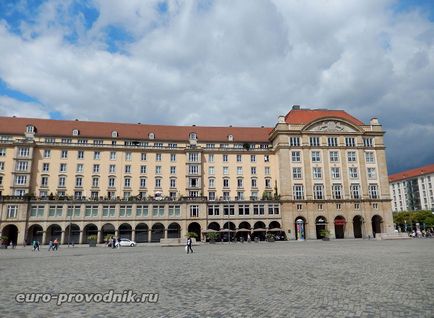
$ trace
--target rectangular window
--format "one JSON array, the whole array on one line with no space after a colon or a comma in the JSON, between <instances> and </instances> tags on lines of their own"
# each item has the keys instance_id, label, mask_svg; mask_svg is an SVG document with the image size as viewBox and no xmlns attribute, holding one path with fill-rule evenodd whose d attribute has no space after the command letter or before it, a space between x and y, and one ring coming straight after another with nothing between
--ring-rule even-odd
<instances>
[{"instance_id":1,"label":"rectangular window","mask_svg":"<svg viewBox=\"0 0 434 318\"><path fill-rule=\"evenodd\" d=\"M377 199L379 198L378 193L378 185L374 184L370 184L369 187L369 195L370 199Z\"/></svg>"},{"instance_id":2,"label":"rectangular window","mask_svg":"<svg viewBox=\"0 0 434 318\"><path fill-rule=\"evenodd\" d=\"M300 145L300 137L290 137L290 146L295 147L301 146Z\"/></svg>"},{"instance_id":3,"label":"rectangular window","mask_svg":"<svg viewBox=\"0 0 434 318\"><path fill-rule=\"evenodd\" d=\"M119 215L121 217L130 217L132 214L132 206L130 205L122 205L120 206Z\"/></svg>"},{"instance_id":4,"label":"rectangular window","mask_svg":"<svg viewBox=\"0 0 434 318\"><path fill-rule=\"evenodd\" d=\"M370 137L365 137L363 138L364 146L365 147L373 147L374 142L373 141L374 138Z\"/></svg>"},{"instance_id":5,"label":"rectangular window","mask_svg":"<svg viewBox=\"0 0 434 318\"><path fill-rule=\"evenodd\" d=\"M68 151L66 150L62 150L61 153L61 157L62 159L66 159L68 156Z\"/></svg>"},{"instance_id":6,"label":"rectangular window","mask_svg":"<svg viewBox=\"0 0 434 318\"><path fill-rule=\"evenodd\" d=\"M8 205L7 208L7 217L8 219L17 218L18 210L18 206L16 205Z\"/></svg>"},{"instance_id":7,"label":"rectangular window","mask_svg":"<svg viewBox=\"0 0 434 318\"><path fill-rule=\"evenodd\" d=\"M190 175L195 175L199 174L199 166L197 165L189 165L188 171Z\"/></svg>"},{"instance_id":8,"label":"rectangular window","mask_svg":"<svg viewBox=\"0 0 434 318\"><path fill-rule=\"evenodd\" d=\"M161 179L160 178L156 178L155 181L155 187L157 188L161 188Z\"/></svg>"},{"instance_id":9,"label":"rectangular window","mask_svg":"<svg viewBox=\"0 0 434 318\"><path fill-rule=\"evenodd\" d=\"M215 215L215 216L219 215L219 205L209 205L208 208L208 215Z\"/></svg>"},{"instance_id":10,"label":"rectangular window","mask_svg":"<svg viewBox=\"0 0 434 318\"><path fill-rule=\"evenodd\" d=\"M314 199L316 199L320 200L324 199L324 193L323 195L324 186L321 184L315 184L314 187Z\"/></svg>"},{"instance_id":11,"label":"rectangular window","mask_svg":"<svg viewBox=\"0 0 434 318\"><path fill-rule=\"evenodd\" d=\"M251 173L252 175L256 175L256 167L251 167Z\"/></svg>"},{"instance_id":12,"label":"rectangular window","mask_svg":"<svg viewBox=\"0 0 434 318\"><path fill-rule=\"evenodd\" d=\"M84 165L82 164L77 164L76 171L78 173L83 173Z\"/></svg>"},{"instance_id":13,"label":"rectangular window","mask_svg":"<svg viewBox=\"0 0 434 318\"><path fill-rule=\"evenodd\" d=\"M147 159L146 153L141 153L141 161L146 161Z\"/></svg>"},{"instance_id":14,"label":"rectangular window","mask_svg":"<svg viewBox=\"0 0 434 318\"><path fill-rule=\"evenodd\" d=\"M78 151L77 154L77 158L80 159L84 159L84 151Z\"/></svg>"},{"instance_id":15,"label":"rectangular window","mask_svg":"<svg viewBox=\"0 0 434 318\"><path fill-rule=\"evenodd\" d=\"M340 184L333 184L332 187L332 191L333 199L342 199L342 185Z\"/></svg>"},{"instance_id":16,"label":"rectangular window","mask_svg":"<svg viewBox=\"0 0 434 318\"><path fill-rule=\"evenodd\" d=\"M43 205L40 205L36 206L32 206L31 211L30 217L41 217L44 215L45 207Z\"/></svg>"},{"instance_id":17,"label":"rectangular window","mask_svg":"<svg viewBox=\"0 0 434 318\"><path fill-rule=\"evenodd\" d=\"M101 155L99 151L95 151L94 154L94 160L100 160Z\"/></svg>"},{"instance_id":18,"label":"rectangular window","mask_svg":"<svg viewBox=\"0 0 434 318\"><path fill-rule=\"evenodd\" d=\"M377 175L376 174L376 168L367 168L367 171L368 179L376 179Z\"/></svg>"},{"instance_id":19,"label":"rectangular window","mask_svg":"<svg viewBox=\"0 0 434 318\"><path fill-rule=\"evenodd\" d=\"M131 172L131 165L125 165L125 170L124 170L126 174L130 174Z\"/></svg>"},{"instance_id":20,"label":"rectangular window","mask_svg":"<svg viewBox=\"0 0 434 318\"><path fill-rule=\"evenodd\" d=\"M51 150L49 149L45 149L44 152L43 157L46 158L50 158L51 156Z\"/></svg>"},{"instance_id":21,"label":"rectangular window","mask_svg":"<svg viewBox=\"0 0 434 318\"><path fill-rule=\"evenodd\" d=\"M208 157L208 162L214 162L214 154L209 154Z\"/></svg>"},{"instance_id":22,"label":"rectangular window","mask_svg":"<svg viewBox=\"0 0 434 318\"><path fill-rule=\"evenodd\" d=\"M239 154L236 155L236 160L237 162L241 162L242 160L242 156Z\"/></svg>"},{"instance_id":23,"label":"rectangular window","mask_svg":"<svg viewBox=\"0 0 434 318\"><path fill-rule=\"evenodd\" d=\"M358 184L352 184L350 185L351 197L353 199L360 199L360 185Z\"/></svg>"},{"instance_id":24,"label":"rectangular window","mask_svg":"<svg viewBox=\"0 0 434 318\"><path fill-rule=\"evenodd\" d=\"M293 178L296 179L302 179L302 168L300 167L295 167L291 170L293 170Z\"/></svg>"},{"instance_id":25,"label":"rectangular window","mask_svg":"<svg viewBox=\"0 0 434 318\"><path fill-rule=\"evenodd\" d=\"M168 210L169 217L172 216L172 217L175 216L180 216L180 209L181 211L180 205L169 205L169 212Z\"/></svg>"},{"instance_id":26,"label":"rectangular window","mask_svg":"<svg viewBox=\"0 0 434 318\"><path fill-rule=\"evenodd\" d=\"M357 158L356 156L356 152L354 151L349 151L348 150L347 155L348 162L356 162Z\"/></svg>"},{"instance_id":27,"label":"rectangular window","mask_svg":"<svg viewBox=\"0 0 434 318\"><path fill-rule=\"evenodd\" d=\"M199 154L195 152L196 153L188 153L188 161L191 162L199 162Z\"/></svg>"},{"instance_id":28,"label":"rectangular window","mask_svg":"<svg viewBox=\"0 0 434 318\"><path fill-rule=\"evenodd\" d=\"M265 205L263 204L254 204L253 207L253 215L264 215L265 211Z\"/></svg>"},{"instance_id":29,"label":"rectangular window","mask_svg":"<svg viewBox=\"0 0 434 318\"><path fill-rule=\"evenodd\" d=\"M228 155L224 154L223 157L223 162L228 162Z\"/></svg>"},{"instance_id":30,"label":"rectangular window","mask_svg":"<svg viewBox=\"0 0 434 318\"><path fill-rule=\"evenodd\" d=\"M98 205L86 205L85 208L85 217L94 217L98 216Z\"/></svg>"},{"instance_id":31,"label":"rectangular window","mask_svg":"<svg viewBox=\"0 0 434 318\"><path fill-rule=\"evenodd\" d=\"M235 215L235 206L232 204L229 205L227 204L223 206L223 214L227 216L230 215Z\"/></svg>"},{"instance_id":32,"label":"rectangular window","mask_svg":"<svg viewBox=\"0 0 434 318\"><path fill-rule=\"evenodd\" d=\"M18 185L26 185L27 183L27 176L26 176L19 175L15 177L15 184Z\"/></svg>"},{"instance_id":33,"label":"rectangular window","mask_svg":"<svg viewBox=\"0 0 434 318\"><path fill-rule=\"evenodd\" d=\"M155 173L157 174L161 174L161 166L156 166L155 169Z\"/></svg>"},{"instance_id":34,"label":"rectangular window","mask_svg":"<svg viewBox=\"0 0 434 318\"><path fill-rule=\"evenodd\" d=\"M354 147L356 146L355 139L354 137L345 137L345 143L346 147Z\"/></svg>"},{"instance_id":35,"label":"rectangular window","mask_svg":"<svg viewBox=\"0 0 434 318\"><path fill-rule=\"evenodd\" d=\"M227 167L223 167L223 173L224 175L228 175L229 173L229 168Z\"/></svg>"},{"instance_id":36,"label":"rectangular window","mask_svg":"<svg viewBox=\"0 0 434 318\"><path fill-rule=\"evenodd\" d=\"M62 216L63 210L63 206L61 205L50 205L49 208L49 213L48 215L49 217Z\"/></svg>"},{"instance_id":37,"label":"rectangular window","mask_svg":"<svg viewBox=\"0 0 434 318\"><path fill-rule=\"evenodd\" d=\"M76 177L75 187L82 187L83 183L83 181L82 177Z\"/></svg>"},{"instance_id":38,"label":"rectangular window","mask_svg":"<svg viewBox=\"0 0 434 318\"><path fill-rule=\"evenodd\" d=\"M370 152L365 152L365 155L366 163L375 163L375 156L374 152L368 151Z\"/></svg>"},{"instance_id":39,"label":"rectangular window","mask_svg":"<svg viewBox=\"0 0 434 318\"><path fill-rule=\"evenodd\" d=\"M310 146L313 147L319 147L320 145L320 138L318 137L311 137L309 138L310 142Z\"/></svg>"},{"instance_id":40,"label":"rectangular window","mask_svg":"<svg viewBox=\"0 0 434 318\"><path fill-rule=\"evenodd\" d=\"M338 167L332 167L331 170L332 179L339 179L340 177L340 168Z\"/></svg>"},{"instance_id":41,"label":"rectangular window","mask_svg":"<svg viewBox=\"0 0 434 318\"><path fill-rule=\"evenodd\" d=\"M94 164L93 167L93 173L99 173L100 171L100 165L98 164Z\"/></svg>"},{"instance_id":42,"label":"rectangular window","mask_svg":"<svg viewBox=\"0 0 434 318\"><path fill-rule=\"evenodd\" d=\"M292 151L291 156L292 163L293 162L301 162L301 152L299 151Z\"/></svg>"},{"instance_id":43,"label":"rectangular window","mask_svg":"<svg viewBox=\"0 0 434 318\"><path fill-rule=\"evenodd\" d=\"M349 175L351 179L355 179L358 178L358 171L356 167L350 167L349 170Z\"/></svg>"},{"instance_id":44,"label":"rectangular window","mask_svg":"<svg viewBox=\"0 0 434 318\"><path fill-rule=\"evenodd\" d=\"M279 205L277 204L269 204L268 207L268 214L273 215L278 215L279 213Z\"/></svg>"},{"instance_id":45,"label":"rectangular window","mask_svg":"<svg viewBox=\"0 0 434 318\"><path fill-rule=\"evenodd\" d=\"M271 173L271 168L269 167L265 167L265 172L264 170L265 175L270 175Z\"/></svg>"},{"instance_id":46,"label":"rectangular window","mask_svg":"<svg viewBox=\"0 0 434 318\"><path fill-rule=\"evenodd\" d=\"M336 137L328 137L328 146L331 147L337 147L338 145L338 138Z\"/></svg>"},{"instance_id":47,"label":"rectangular window","mask_svg":"<svg viewBox=\"0 0 434 318\"><path fill-rule=\"evenodd\" d=\"M164 216L164 205L153 205L153 211L152 209L153 216Z\"/></svg>"},{"instance_id":48,"label":"rectangular window","mask_svg":"<svg viewBox=\"0 0 434 318\"><path fill-rule=\"evenodd\" d=\"M97 188L95 187L99 187L99 178L97 177L93 177L92 180L92 187Z\"/></svg>"},{"instance_id":49,"label":"rectangular window","mask_svg":"<svg viewBox=\"0 0 434 318\"><path fill-rule=\"evenodd\" d=\"M216 199L216 195L215 191L209 191L208 194L208 200L213 201Z\"/></svg>"},{"instance_id":50,"label":"rectangular window","mask_svg":"<svg viewBox=\"0 0 434 318\"><path fill-rule=\"evenodd\" d=\"M132 153L130 152L126 152L125 155L125 160L127 161L131 161L132 157Z\"/></svg>"},{"instance_id":51,"label":"rectangular window","mask_svg":"<svg viewBox=\"0 0 434 318\"><path fill-rule=\"evenodd\" d=\"M251 181L251 187L253 188L257 188L257 179L256 178L252 178Z\"/></svg>"},{"instance_id":52,"label":"rectangular window","mask_svg":"<svg viewBox=\"0 0 434 318\"><path fill-rule=\"evenodd\" d=\"M237 175L242 175L243 173L243 168L241 167L237 167Z\"/></svg>"},{"instance_id":53,"label":"rectangular window","mask_svg":"<svg viewBox=\"0 0 434 318\"><path fill-rule=\"evenodd\" d=\"M170 161L172 162L176 162L176 154L170 154Z\"/></svg>"},{"instance_id":54,"label":"rectangular window","mask_svg":"<svg viewBox=\"0 0 434 318\"><path fill-rule=\"evenodd\" d=\"M250 155L250 162L253 162L251 163L256 162L256 155Z\"/></svg>"},{"instance_id":55,"label":"rectangular window","mask_svg":"<svg viewBox=\"0 0 434 318\"><path fill-rule=\"evenodd\" d=\"M316 179L322 179L322 168L320 167L313 167L313 178Z\"/></svg>"},{"instance_id":56,"label":"rectangular window","mask_svg":"<svg viewBox=\"0 0 434 318\"><path fill-rule=\"evenodd\" d=\"M215 170L214 166L210 166L208 169L209 176L210 175L214 175L215 174Z\"/></svg>"},{"instance_id":57,"label":"rectangular window","mask_svg":"<svg viewBox=\"0 0 434 318\"><path fill-rule=\"evenodd\" d=\"M296 185L298 184L294 185L294 198L297 200L303 200L304 198L304 190L303 185Z\"/></svg>"},{"instance_id":58,"label":"rectangular window","mask_svg":"<svg viewBox=\"0 0 434 318\"><path fill-rule=\"evenodd\" d=\"M115 205L104 205L103 208L103 217L111 217L115 216Z\"/></svg>"},{"instance_id":59,"label":"rectangular window","mask_svg":"<svg viewBox=\"0 0 434 318\"><path fill-rule=\"evenodd\" d=\"M22 147L18 148L18 153L20 157L29 157L30 153L30 149L27 147Z\"/></svg>"},{"instance_id":60,"label":"rectangular window","mask_svg":"<svg viewBox=\"0 0 434 318\"><path fill-rule=\"evenodd\" d=\"M48 177L46 176L42 176L41 179L41 187L47 187L48 185Z\"/></svg>"},{"instance_id":61,"label":"rectangular window","mask_svg":"<svg viewBox=\"0 0 434 318\"><path fill-rule=\"evenodd\" d=\"M144 216L144 217L148 216L148 206L146 205L137 205L136 208L136 216Z\"/></svg>"},{"instance_id":62,"label":"rectangular window","mask_svg":"<svg viewBox=\"0 0 434 318\"><path fill-rule=\"evenodd\" d=\"M18 161L16 165L16 171L27 171L28 169L28 162L26 161ZM45 172L48 172L49 163L43 163L43 169L41 169ZM0 170L3 170L4 168L4 162L2 162L3 164L3 169L1 169ZM0 167L1 168L1 165Z\"/></svg>"},{"instance_id":63,"label":"rectangular window","mask_svg":"<svg viewBox=\"0 0 434 318\"><path fill-rule=\"evenodd\" d=\"M318 151L312 151L311 154L312 162L320 162L321 160L320 152Z\"/></svg>"},{"instance_id":64,"label":"rectangular window","mask_svg":"<svg viewBox=\"0 0 434 318\"><path fill-rule=\"evenodd\" d=\"M170 180L170 188L176 188L176 179L172 178Z\"/></svg>"},{"instance_id":65,"label":"rectangular window","mask_svg":"<svg viewBox=\"0 0 434 318\"><path fill-rule=\"evenodd\" d=\"M330 162L339 162L339 155L338 151L330 151L329 155L330 157Z\"/></svg>"},{"instance_id":66,"label":"rectangular window","mask_svg":"<svg viewBox=\"0 0 434 318\"><path fill-rule=\"evenodd\" d=\"M190 205L190 217L199 217L199 206L197 205Z\"/></svg>"}]
</instances>

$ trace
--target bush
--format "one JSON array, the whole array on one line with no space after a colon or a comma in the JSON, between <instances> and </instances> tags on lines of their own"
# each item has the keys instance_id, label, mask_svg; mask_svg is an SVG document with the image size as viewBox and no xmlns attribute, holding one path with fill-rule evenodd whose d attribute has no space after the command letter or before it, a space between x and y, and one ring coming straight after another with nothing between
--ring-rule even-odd
<instances>
[{"instance_id":1,"label":"bush","mask_svg":"<svg viewBox=\"0 0 434 318\"><path fill-rule=\"evenodd\" d=\"M91 235L87 237L88 241L96 241L97 239L97 235Z\"/></svg>"},{"instance_id":2,"label":"bush","mask_svg":"<svg viewBox=\"0 0 434 318\"><path fill-rule=\"evenodd\" d=\"M185 236L188 238L197 238L198 234L197 236L197 233L193 232L187 232Z\"/></svg>"},{"instance_id":3,"label":"bush","mask_svg":"<svg viewBox=\"0 0 434 318\"><path fill-rule=\"evenodd\" d=\"M206 233L207 238L210 240L216 240L220 237L220 233L218 232L208 232L210 233Z\"/></svg>"}]
</instances>

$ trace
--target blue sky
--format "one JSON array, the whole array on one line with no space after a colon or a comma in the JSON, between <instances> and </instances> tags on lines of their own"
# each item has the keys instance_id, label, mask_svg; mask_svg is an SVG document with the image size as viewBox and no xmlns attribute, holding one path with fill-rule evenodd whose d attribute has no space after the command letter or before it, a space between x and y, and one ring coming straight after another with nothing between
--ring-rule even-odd
<instances>
[{"instance_id":1,"label":"blue sky","mask_svg":"<svg viewBox=\"0 0 434 318\"><path fill-rule=\"evenodd\" d=\"M428 0L318 1L257 0L248 2L218 1L185 1L133 0L126 2L111 0L78 1L70 0L60 1L2 0L0 7L0 115L13 115L73 119L137 121L155 124L197 124L214 125L273 126L279 114L286 114L293 103L312 108L344 109L367 123L371 117L378 117L387 132L386 136L389 171L394 172L434 162L434 99L432 75L434 70L434 2Z\"/></svg>"}]
</instances>

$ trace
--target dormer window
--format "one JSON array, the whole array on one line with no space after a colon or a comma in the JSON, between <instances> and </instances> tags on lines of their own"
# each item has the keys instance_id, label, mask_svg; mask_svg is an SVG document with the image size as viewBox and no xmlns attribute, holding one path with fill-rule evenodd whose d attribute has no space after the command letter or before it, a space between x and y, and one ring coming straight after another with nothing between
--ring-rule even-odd
<instances>
[{"instance_id":1,"label":"dormer window","mask_svg":"<svg viewBox=\"0 0 434 318\"><path fill-rule=\"evenodd\" d=\"M148 138L153 140L154 138L155 140L155 134L152 132L148 134Z\"/></svg>"},{"instance_id":2,"label":"dormer window","mask_svg":"<svg viewBox=\"0 0 434 318\"><path fill-rule=\"evenodd\" d=\"M189 135L189 139L192 140L197 140L197 134L193 132L192 131Z\"/></svg>"},{"instance_id":3,"label":"dormer window","mask_svg":"<svg viewBox=\"0 0 434 318\"><path fill-rule=\"evenodd\" d=\"M29 133L34 133L35 131L35 127L32 125L27 125L26 128L26 132Z\"/></svg>"},{"instance_id":4,"label":"dormer window","mask_svg":"<svg viewBox=\"0 0 434 318\"><path fill-rule=\"evenodd\" d=\"M233 141L233 135L228 135L228 141Z\"/></svg>"},{"instance_id":5,"label":"dormer window","mask_svg":"<svg viewBox=\"0 0 434 318\"><path fill-rule=\"evenodd\" d=\"M117 138L118 136L118 132L116 131L112 131L112 135L111 133L112 137L113 138Z\"/></svg>"},{"instance_id":6,"label":"dormer window","mask_svg":"<svg viewBox=\"0 0 434 318\"><path fill-rule=\"evenodd\" d=\"M78 136L79 134L79 130L77 129L73 129L72 134L74 136Z\"/></svg>"}]
</instances>

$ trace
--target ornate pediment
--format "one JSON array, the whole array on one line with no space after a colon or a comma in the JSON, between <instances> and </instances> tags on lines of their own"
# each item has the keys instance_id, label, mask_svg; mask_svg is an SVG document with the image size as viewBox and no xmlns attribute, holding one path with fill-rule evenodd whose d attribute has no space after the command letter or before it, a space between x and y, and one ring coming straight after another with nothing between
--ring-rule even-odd
<instances>
[{"instance_id":1,"label":"ornate pediment","mask_svg":"<svg viewBox=\"0 0 434 318\"><path fill-rule=\"evenodd\" d=\"M358 131L351 126L341 121L335 120L325 120L314 124L307 129L308 131L329 132L356 132Z\"/></svg>"}]
</instances>

